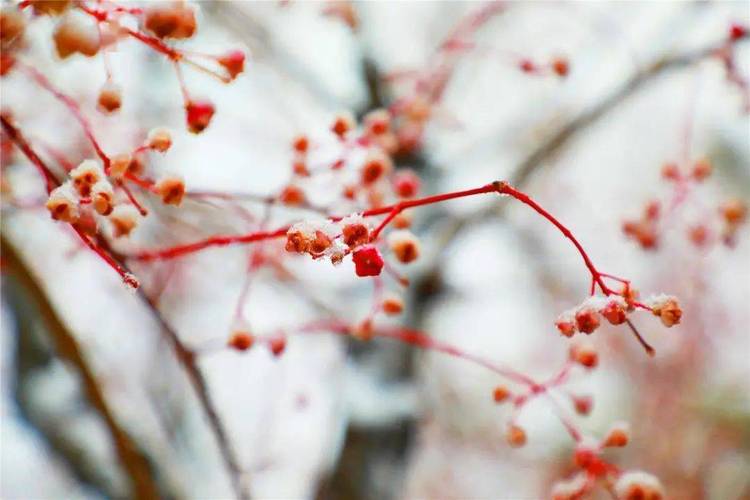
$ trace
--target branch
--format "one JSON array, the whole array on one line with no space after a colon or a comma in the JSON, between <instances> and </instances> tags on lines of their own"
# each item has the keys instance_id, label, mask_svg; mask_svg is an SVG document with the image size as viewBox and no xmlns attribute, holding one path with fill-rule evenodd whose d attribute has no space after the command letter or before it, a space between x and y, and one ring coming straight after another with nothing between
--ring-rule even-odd
<instances>
[{"instance_id":1,"label":"branch","mask_svg":"<svg viewBox=\"0 0 750 500\"><path fill-rule=\"evenodd\" d=\"M125 429L120 424L109 405L92 369L89 365L75 337L65 326L47 299L41 287L21 259L14 247L2 236L1 243L4 266L13 271L21 284L34 297L51 338L55 345L59 356L70 363L80 378L85 392L93 407L103 420L113 442L119 461L129 478L132 498L159 498L159 489L149 460Z\"/></svg>"}]
</instances>

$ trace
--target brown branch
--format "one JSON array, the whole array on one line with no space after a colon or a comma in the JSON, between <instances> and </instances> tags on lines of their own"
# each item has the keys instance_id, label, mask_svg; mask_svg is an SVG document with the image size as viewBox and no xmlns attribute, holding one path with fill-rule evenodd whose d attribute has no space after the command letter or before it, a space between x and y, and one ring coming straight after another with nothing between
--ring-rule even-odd
<instances>
[{"instance_id":1,"label":"brown branch","mask_svg":"<svg viewBox=\"0 0 750 500\"><path fill-rule=\"evenodd\" d=\"M119 422L108 403L93 371L73 334L68 330L48 300L43 290L24 263L14 247L2 235L1 244L4 267L12 272L25 289L32 295L55 345L60 358L68 361L74 368L81 380L85 392L93 407L103 420L112 439L118 458L130 481L131 494L133 498L153 499L159 497L159 490L149 460Z\"/></svg>"}]
</instances>

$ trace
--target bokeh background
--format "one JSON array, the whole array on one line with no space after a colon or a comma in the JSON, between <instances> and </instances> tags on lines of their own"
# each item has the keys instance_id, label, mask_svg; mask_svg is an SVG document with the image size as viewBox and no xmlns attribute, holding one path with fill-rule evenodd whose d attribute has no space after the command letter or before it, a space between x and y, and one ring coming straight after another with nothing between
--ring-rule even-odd
<instances>
[{"instance_id":1,"label":"bokeh background","mask_svg":"<svg viewBox=\"0 0 750 500\"><path fill-rule=\"evenodd\" d=\"M720 60L706 57L653 74L642 73L655 62L720 44L732 22L750 23L747 2L650 2L512 2L475 33L479 48L461 55L420 150L397 161L421 174L425 194L468 188L497 179L519 178L519 169L536 150L547 153L521 176L521 187L573 229L601 270L630 278L643 291L676 294L684 305L683 325L667 330L650 317L638 322L658 353L650 360L623 328L601 328L591 339L600 351L601 367L572 386L595 399L592 414L579 422L598 436L616 419L631 422L633 444L608 456L621 467L649 470L660 477L672 499L750 499L750 233L743 227L734 247L695 248L684 235L688 225L728 197L750 197L750 130L740 91L728 83ZM537 499L547 497L551 482L571 472L571 441L549 406L537 401L520 415L530 441L522 450L510 450L503 437L509 409L491 402L496 376L464 362L381 339L363 343L333 335L292 336L280 359L260 347L245 353L203 348L223 341L232 330L232 311L245 278L248 247L214 249L166 263L132 264L147 290L160 290L158 309L186 345L193 347L253 497L344 499L425 498ZM150 457L165 491L177 498L232 498L234 494L213 435L189 382L149 308L43 209L43 186L21 154L4 152L2 231L42 290L34 295L19 280L3 275L2 334L2 498L125 498L129 488L102 420L85 395L78 376L53 349L43 308L47 307L76 338L119 422ZM105 77L100 59L77 56L60 62L49 40L54 20L39 17L28 25L26 58L81 104L108 151L128 150L155 125L174 130L173 150L154 160L157 169L181 174L189 189L266 194L277 192L289 178L290 140L300 132L323 135L335 113L348 109L358 115L403 95L409 86L386 83L382 77L396 71L429 68L442 41L462 16L481 6L471 2L354 2L357 29L325 13L329 3L291 2L196 2L200 31L182 47L215 53L235 46L250 54L245 73L228 87L191 70L184 73L192 93L213 99L218 110L210 127L198 137L184 131L182 103L172 67L162 57L131 41L122 41L110 58L125 97L122 111L112 118L95 112L95 97ZM529 208L490 197L455 201L414 211L414 224L425 251L419 262L403 270L412 280L403 322L470 352L480 353L540 378L550 377L565 359L569 342L554 331L554 317L586 296L590 279L573 248ZM268 332L302 323L320 314L309 295L353 322L371 307L372 286L354 276L351 261L338 266L290 256L291 284L269 269L256 275L244 310L254 331ZM690 127L689 158L709 157L716 173L669 218L657 250L645 251L622 234L621 221L639 214L645 201L672 193L659 176L663 162L681 159ZM18 73L2 79L2 107L11 110L26 134L60 150L75 163L92 154L66 109ZM156 248L210 234L247 232L254 226L221 203L188 202L177 208L160 206L119 249ZM568 77L525 75L515 64L523 57L544 61L561 54L570 59ZM750 74L746 42L736 51L740 74ZM279 225L303 215L277 208L270 219ZM310 191L324 200L332 186L323 180ZM630 92L617 93L641 74L647 74ZM244 208L259 215L264 207L246 201Z\"/></svg>"}]
</instances>

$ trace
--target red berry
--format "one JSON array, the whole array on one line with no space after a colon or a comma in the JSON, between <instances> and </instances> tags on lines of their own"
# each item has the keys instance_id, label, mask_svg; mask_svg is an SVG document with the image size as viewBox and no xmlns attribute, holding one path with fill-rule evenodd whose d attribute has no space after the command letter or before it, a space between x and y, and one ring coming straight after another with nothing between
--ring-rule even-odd
<instances>
[{"instance_id":1,"label":"red berry","mask_svg":"<svg viewBox=\"0 0 750 500\"><path fill-rule=\"evenodd\" d=\"M402 198L410 198L416 196L420 187L420 179L412 170L404 170L396 173L393 180L393 187L396 194Z\"/></svg>"},{"instance_id":2,"label":"red berry","mask_svg":"<svg viewBox=\"0 0 750 500\"><path fill-rule=\"evenodd\" d=\"M215 107L210 101L194 101L190 100L185 106L186 112L186 118L189 131L196 134L202 132L209 124L215 112Z\"/></svg>"},{"instance_id":3,"label":"red berry","mask_svg":"<svg viewBox=\"0 0 750 500\"><path fill-rule=\"evenodd\" d=\"M217 58L218 63L226 69L231 79L233 79L244 70L245 54L239 50L233 50Z\"/></svg>"},{"instance_id":4,"label":"red berry","mask_svg":"<svg viewBox=\"0 0 750 500\"><path fill-rule=\"evenodd\" d=\"M380 275L384 265L384 261L380 252L375 246L367 245L353 252L353 261L355 265L355 271L358 276L363 277Z\"/></svg>"},{"instance_id":5,"label":"red berry","mask_svg":"<svg viewBox=\"0 0 750 500\"><path fill-rule=\"evenodd\" d=\"M730 27L730 39L734 41L743 38L747 33L747 28L744 26L737 23L733 23Z\"/></svg>"}]
</instances>

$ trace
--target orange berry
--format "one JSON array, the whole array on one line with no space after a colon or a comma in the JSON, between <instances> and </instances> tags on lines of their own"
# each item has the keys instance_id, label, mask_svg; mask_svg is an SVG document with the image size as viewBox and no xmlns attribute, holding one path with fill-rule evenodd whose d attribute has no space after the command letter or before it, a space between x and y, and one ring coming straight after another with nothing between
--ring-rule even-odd
<instances>
[{"instance_id":1,"label":"orange berry","mask_svg":"<svg viewBox=\"0 0 750 500\"><path fill-rule=\"evenodd\" d=\"M231 336L228 341L228 346L234 349L239 351L243 351L247 350L252 347L255 341L255 337L248 332L244 331L235 331Z\"/></svg>"},{"instance_id":2,"label":"orange berry","mask_svg":"<svg viewBox=\"0 0 750 500\"><path fill-rule=\"evenodd\" d=\"M186 39L193 36L197 28L195 14L193 10L183 2L170 2L168 3L160 2L151 4L147 7L144 13L144 25L146 29L150 31L158 38Z\"/></svg>"},{"instance_id":3,"label":"orange berry","mask_svg":"<svg viewBox=\"0 0 750 500\"><path fill-rule=\"evenodd\" d=\"M399 297L395 295L389 295L383 299L381 306L384 313L388 315L397 315L401 313L404 308L404 304L403 300Z\"/></svg>"},{"instance_id":4,"label":"orange berry","mask_svg":"<svg viewBox=\"0 0 750 500\"><path fill-rule=\"evenodd\" d=\"M398 230L391 233L388 238L388 243L391 251L394 255L401 263L406 264L413 262L420 256L421 248L419 241L415 235L407 230Z\"/></svg>"},{"instance_id":5,"label":"orange berry","mask_svg":"<svg viewBox=\"0 0 750 500\"><path fill-rule=\"evenodd\" d=\"M181 179L174 177L164 177L154 186L156 193L161 197L164 204L175 205L175 206L180 205L181 202L185 193L185 184Z\"/></svg>"},{"instance_id":6,"label":"orange berry","mask_svg":"<svg viewBox=\"0 0 750 500\"><path fill-rule=\"evenodd\" d=\"M80 18L69 15L66 15L57 25L53 34L53 39L58 54L60 58L64 59L76 53L89 57L96 55L100 48L100 39L98 31L95 25L91 22L85 21Z\"/></svg>"},{"instance_id":7,"label":"orange berry","mask_svg":"<svg viewBox=\"0 0 750 500\"><path fill-rule=\"evenodd\" d=\"M527 438L525 431L520 426L514 425L510 425L506 432L506 440L510 446L516 448L524 446L526 444Z\"/></svg>"},{"instance_id":8,"label":"orange berry","mask_svg":"<svg viewBox=\"0 0 750 500\"><path fill-rule=\"evenodd\" d=\"M570 359L579 364L587 368L592 369L598 365L598 355L593 346L587 344L571 345L570 352Z\"/></svg>"},{"instance_id":9,"label":"orange berry","mask_svg":"<svg viewBox=\"0 0 750 500\"><path fill-rule=\"evenodd\" d=\"M501 403L505 401L510 397L511 393L506 386L501 385L496 387L493 391L493 399L495 403Z\"/></svg>"}]
</instances>

